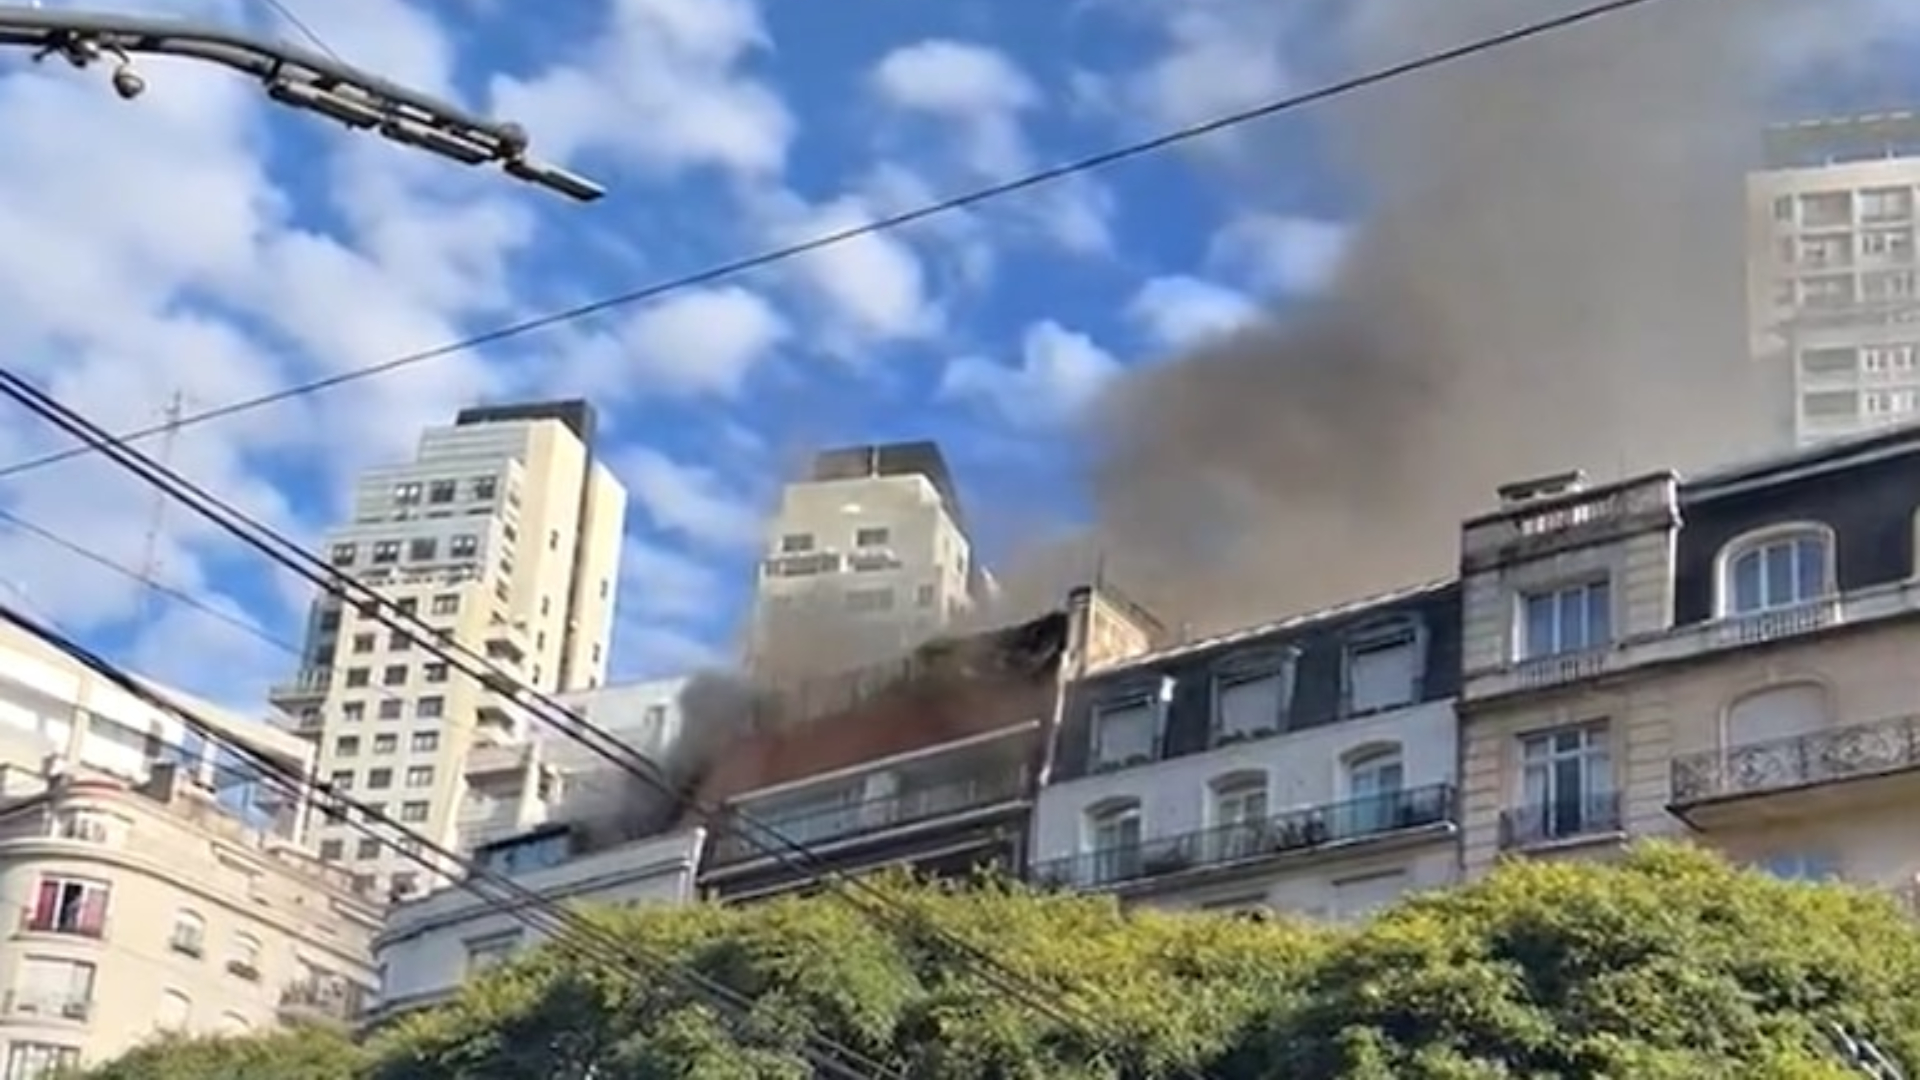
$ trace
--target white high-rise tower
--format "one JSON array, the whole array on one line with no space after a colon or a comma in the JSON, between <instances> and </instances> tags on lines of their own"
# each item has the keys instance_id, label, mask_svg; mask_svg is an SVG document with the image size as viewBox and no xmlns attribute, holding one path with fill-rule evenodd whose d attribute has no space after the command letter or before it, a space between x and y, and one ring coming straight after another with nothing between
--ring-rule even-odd
<instances>
[{"instance_id":1,"label":"white high-rise tower","mask_svg":"<svg viewBox=\"0 0 1920 1080\"><path fill-rule=\"evenodd\" d=\"M329 533L325 547L332 564L431 625L439 636L483 654L525 684L549 693L589 688L604 681L627 493L593 453L594 413L585 402L571 401L467 409L451 425L427 430L411 463L369 470L356 483L351 520ZM522 742L527 721L502 694L450 669L412 639L332 596L317 599L309 618L301 670L271 696L298 732L318 742L320 775L443 845L458 846L464 826L493 814L480 792L468 792L467 758L478 747ZM426 883L415 866L342 822L323 822L318 831L321 854L400 896Z\"/></svg>"}]
</instances>

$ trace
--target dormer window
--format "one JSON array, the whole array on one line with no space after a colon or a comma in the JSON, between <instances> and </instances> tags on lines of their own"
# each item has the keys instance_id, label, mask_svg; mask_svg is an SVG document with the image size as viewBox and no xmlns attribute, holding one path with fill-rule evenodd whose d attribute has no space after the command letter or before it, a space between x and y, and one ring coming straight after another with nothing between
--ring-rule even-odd
<instances>
[{"instance_id":1,"label":"dormer window","mask_svg":"<svg viewBox=\"0 0 1920 1080\"><path fill-rule=\"evenodd\" d=\"M1412 704L1418 697L1421 669L1420 633L1417 626L1409 620L1397 620L1367 628L1353 635L1347 643L1344 667L1344 697L1347 715L1362 715Z\"/></svg>"},{"instance_id":2,"label":"dormer window","mask_svg":"<svg viewBox=\"0 0 1920 1080\"><path fill-rule=\"evenodd\" d=\"M1290 655L1266 654L1229 659L1213 677L1213 736L1216 744L1236 742L1272 734L1282 727L1291 702L1293 664Z\"/></svg>"},{"instance_id":3,"label":"dormer window","mask_svg":"<svg viewBox=\"0 0 1920 1080\"><path fill-rule=\"evenodd\" d=\"M1154 759L1157 753L1165 694L1158 695L1146 693L1122 697L1095 707L1092 728L1092 765L1095 770L1115 769L1145 763Z\"/></svg>"},{"instance_id":4,"label":"dormer window","mask_svg":"<svg viewBox=\"0 0 1920 1080\"><path fill-rule=\"evenodd\" d=\"M1519 638L1520 659L1528 660L1587 651L1604 647L1612 641L1612 598L1609 580L1604 579L1546 589L1525 595L1521 601L1521 622Z\"/></svg>"},{"instance_id":5,"label":"dormer window","mask_svg":"<svg viewBox=\"0 0 1920 1080\"><path fill-rule=\"evenodd\" d=\"M1831 533L1824 529L1809 525L1730 545L1723 559L1722 608L1725 615L1737 616L1794 607L1827 597L1834 592L1834 562Z\"/></svg>"}]
</instances>

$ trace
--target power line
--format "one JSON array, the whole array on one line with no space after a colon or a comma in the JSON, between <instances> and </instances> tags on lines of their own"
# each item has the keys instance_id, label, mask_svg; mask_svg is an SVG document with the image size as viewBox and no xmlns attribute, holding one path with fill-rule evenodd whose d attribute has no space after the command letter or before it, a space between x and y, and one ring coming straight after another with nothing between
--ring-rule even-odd
<instances>
[{"instance_id":1,"label":"power line","mask_svg":"<svg viewBox=\"0 0 1920 1080\"><path fill-rule=\"evenodd\" d=\"M344 57L331 46L283 0L263 0L263 2L302 37L324 54L338 63L346 64Z\"/></svg>"},{"instance_id":2,"label":"power line","mask_svg":"<svg viewBox=\"0 0 1920 1080\"><path fill-rule=\"evenodd\" d=\"M1608 0L1565 14L1351 77L1065 162L860 224L709 266L704 269L491 329L465 338L183 416L176 426L187 427L238 415L457 354L490 346L610 311L783 263L803 256L1064 180L1072 176L1117 165L1244 125L1315 104L1652 3L1657 0ZM83 445L0 468L0 480L87 454ZM120 442L138 442L162 433L164 426L150 426L115 435Z\"/></svg>"},{"instance_id":3,"label":"power line","mask_svg":"<svg viewBox=\"0 0 1920 1080\"><path fill-rule=\"evenodd\" d=\"M231 738L196 713L59 632L0 603L0 620L15 625L149 706L175 717L193 733L248 760L281 792L297 799L311 800L318 794L330 811L364 835L385 844L422 867L438 873L441 859L462 871L459 883L491 907L550 937L554 947L585 964L604 968L610 959L622 960L667 974L738 1018L748 1019L753 1002L739 992L642 944L608 933L587 918L501 874L438 845L402 823L323 782L314 781L267 754ZM866 1055L827 1036L809 1032L802 1053L818 1067L849 1080L907 1080L900 1070L883 1066ZM821 1046L874 1069L872 1073L857 1072L838 1057L819 1054Z\"/></svg>"},{"instance_id":4,"label":"power line","mask_svg":"<svg viewBox=\"0 0 1920 1080\"><path fill-rule=\"evenodd\" d=\"M877 923L937 947L988 985L1100 1045L1110 1034L1102 1018L1071 997L1059 979L1042 980L1019 971L978 945L921 917L914 909L866 881L843 874L813 850L740 809L700 802L665 776L653 762L551 696L530 687L487 658L458 642L443 642L429 624L221 499L120 441L11 372L0 367L0 392L173 498L235 538L302 577L323 592L355 605L363 615L414 639L424 651L532 713L533 717L653 789L691 808L714 827L727 828L784 867L823 883L829 892Z\"/></svg>"}]
</instances>

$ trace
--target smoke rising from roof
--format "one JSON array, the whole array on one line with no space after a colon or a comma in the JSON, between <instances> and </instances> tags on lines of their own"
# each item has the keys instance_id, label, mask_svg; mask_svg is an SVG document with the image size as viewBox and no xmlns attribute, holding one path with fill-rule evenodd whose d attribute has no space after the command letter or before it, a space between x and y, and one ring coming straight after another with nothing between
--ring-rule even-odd
<instances>
[{"instance_id":1,"label":"smoke rising from roof","mask_svg":"<svg viewBox=\"0 0 1920 1080\"><path fill-rule=\"evenodd\" d=\"M1830 27L1867 14L1868 3L1701 2L1666 0L1348 96L1320 114L1368 201L1364 226L1329 292L1301 308L1127 377L1093 414L1097 524L1091 539L1111 571L1157 610L1202 630L1249 622L1449 572L1460 519L1489 507L1500 482L1580 466L1599 479L1646 468L1699 466L1761 449L1773 426L1759 369L1747 360L1744 265L1745 173L1766 115L1763 101L1787 40L1810 14ZM1520 26L1584 4L1587 0L1366 0L1347 6L1351 62L1368 69ZM1835 43L1804 37L1803 60Z\"/></svg>"}]
</instances>

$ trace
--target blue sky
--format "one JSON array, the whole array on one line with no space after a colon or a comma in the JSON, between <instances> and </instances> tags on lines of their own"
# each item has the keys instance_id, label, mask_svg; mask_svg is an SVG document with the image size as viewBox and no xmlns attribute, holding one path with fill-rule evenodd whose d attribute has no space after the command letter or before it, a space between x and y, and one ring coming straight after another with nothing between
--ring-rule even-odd
<instances>
[{"instance_id":1,"label":"blue sky","mask_svg":"<svg viewBox=\"0 0 1920 1080\"><path fill-rule=\"evenodd\" d=\"M1237 0L1081 0L1060 6L995 0L840 0L829 6L744 0L593 0L539 5L507 0L286 0L334 51L396 79L529 127L537 152L595 176L612 194L589 208L270 107L254 89L220 72L150 63L148 95L133 107L115 100L100 77L13 62L0 65L0 102L11 144L0 174L0 345L65 401L118 430L152 424L173 392L201 410L692 270L1248 105L1352 70L1327 4ZM992 555L1031 530L1075 516L1081 503L1073 418L1102 384L1244 316L1261 296L1279 303L1314 290L1335 265L1361 198L1328 156L1319 115L1307 112L790 264L184 433L170 449L176 467L297 536L312 539L338 514L354 470L406 454L417 430L478 399L585 394L602 408L609 460L634 493L614 667L625 676L677 671L722 653L750 580L759 519L783 469L822 443L934 435L947 446ZM0 529L0 572L14 593L125 661L219 699L248 705L294 662L285 652L174 602L143 604L133 583L30 537ZM159 519L158 577L274 638L296 639L307 590L176 510ZM130 568L146 562L152 499L94 462L39 470L0 487L0 506ZM135 6L298 36L259 0L147 0ZM59 444L17 416L0 428L0 459L16 461Z\"/></svg>"}]
</instances>

